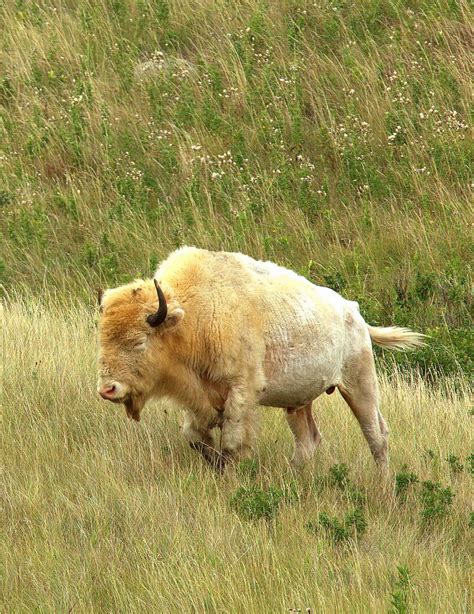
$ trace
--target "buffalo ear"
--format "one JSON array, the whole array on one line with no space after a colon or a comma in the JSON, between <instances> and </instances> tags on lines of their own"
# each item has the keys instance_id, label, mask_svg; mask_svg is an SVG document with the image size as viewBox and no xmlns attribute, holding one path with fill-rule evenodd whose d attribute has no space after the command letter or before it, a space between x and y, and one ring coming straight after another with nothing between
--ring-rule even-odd
<instances>
[{"instance_id":1,"label":"buffalo ear","mask_svg":"<svg viewBox=\"0 0 474 614\"><path fill-rule=\"evenodd\" d=\"M104 290L101 288L100 287L97 291L98 304L100 308L101 307L103 295L104 295Z\"/></svg>"},{"instance_id":2,"label":"buffalo ear","mask_svg":"<svg viewBox=\"0 0 474 614\"><path fill-rule=\"evenodd\" d=\"M184 311L181 307L176 307L176 308L169 310L167 316L165 320L162 324L160 328L167 331L176 328L181 322L184 316Z\"/></svg>"}]
</instances>

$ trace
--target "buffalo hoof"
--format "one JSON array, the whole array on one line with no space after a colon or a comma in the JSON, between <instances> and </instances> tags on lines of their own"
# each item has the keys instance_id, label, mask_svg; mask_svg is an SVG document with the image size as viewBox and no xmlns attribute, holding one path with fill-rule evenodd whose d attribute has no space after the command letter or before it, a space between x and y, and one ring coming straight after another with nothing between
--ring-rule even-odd
<instances>
[{"instance_id":1,"label":"buffalo hoof","mask_svg":"<svg viewBox=\"0 0 474 614\"><path fill-rule=\"evenodd\" d=\"M232 457L230 453L226 451L216 452L215 457L213 461L213 465L216 471L221 474L223 473L227 465L232 462Z\"/></svg>"},{"instance_id":2,"label":"buffalo hoof","mask_svg":"<svg viewBox=\"0 0 474 614\"><path fill-rule=\"evenodd\" d=\"M225 451L220 452L203 442L190 442L190 447L201 454L205 461L215 470L220 474L222 474L226 466L232 459L231 455Z\"/></svg>"}]
</instances>

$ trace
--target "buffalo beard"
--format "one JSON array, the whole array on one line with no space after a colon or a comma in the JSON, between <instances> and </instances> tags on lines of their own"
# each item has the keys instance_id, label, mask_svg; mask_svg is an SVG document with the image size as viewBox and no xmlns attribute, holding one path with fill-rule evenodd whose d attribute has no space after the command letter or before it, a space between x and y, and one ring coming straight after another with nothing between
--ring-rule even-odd
<instances>
[{"instance_id":1,"label":"buffalo beard","mask_svg":"<svg viewBox=\"0 0 474 614\"><path fill-rule=\"evenodd\" d=\"M136 421L140 421L140 412L143 407L144 403L142 398L131 395L131 396L124 401L124 404L128 418L132 419Z\"/></svg>"}]
</instances>

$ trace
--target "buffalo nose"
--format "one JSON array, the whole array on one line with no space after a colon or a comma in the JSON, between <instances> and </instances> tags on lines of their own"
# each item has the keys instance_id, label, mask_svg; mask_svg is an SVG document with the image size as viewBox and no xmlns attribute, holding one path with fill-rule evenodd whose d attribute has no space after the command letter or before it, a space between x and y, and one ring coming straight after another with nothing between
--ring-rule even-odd
<instances>
[{"instance_id":1,"label":"buffalo nose","mask_svg":"<svg viewBox=\"0 0 474 614\"><path fill-rule=\"evenodd\" d=\"M109 399L113 399L115 394L116 388L115 384L110 386L105 386L101 388L100 387L99 393L102 398L107 400Z\"/></svg>"}]
</instances>

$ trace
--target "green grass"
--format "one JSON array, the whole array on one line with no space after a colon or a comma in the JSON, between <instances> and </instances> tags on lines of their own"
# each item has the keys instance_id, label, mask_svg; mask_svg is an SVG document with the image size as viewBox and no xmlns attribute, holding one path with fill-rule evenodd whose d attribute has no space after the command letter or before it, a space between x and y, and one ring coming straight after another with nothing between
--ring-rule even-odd
<instances>
[{"instance_id":1,"label":"green grass","mask_svg":"<svg viewBox=\"0 0 474 614\"><path fill-rule=\"evenodd\" d=\"M469 138L470 113L472 13L466 0L279 1L165 0L11 0L0 5L0 282L2 301L2 462L1 610L9 611L111 611L260 612L310 608L323 612L467 612L472 599L469 571L472 554L472 420L468 384L474 371L472 315L472 142ZM313 466L296 472L290 465L291 438L279 412L267 410L256 458L217 477L182 442L178 414L165 404L151 404L139 426L127 422L119 409L99 402L95 392L95 289L152 274L161 258L182 244L238 251L283 264L359 303L365 319L373 325L406 325L431 335L427 346L404 356L378 352L384 410L391 427L392 474L382 485L353 418L336 394L316 402L324 441Z\"/></svg>"}]
</instances>

